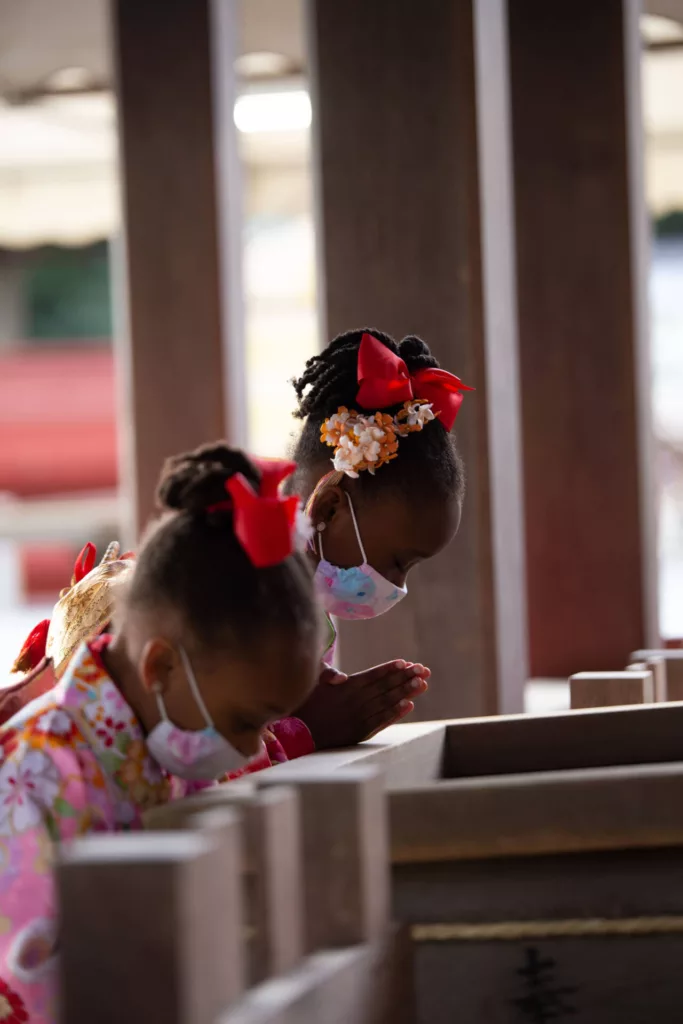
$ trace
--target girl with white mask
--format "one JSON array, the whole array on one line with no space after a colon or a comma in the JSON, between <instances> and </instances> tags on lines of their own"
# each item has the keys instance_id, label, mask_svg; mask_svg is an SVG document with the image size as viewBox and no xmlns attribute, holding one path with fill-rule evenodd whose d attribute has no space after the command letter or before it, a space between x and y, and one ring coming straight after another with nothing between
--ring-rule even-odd
<instances>
[{"instance_id":1,"label":"girl with white mask","mask_svg":"<svg viewBox=\"0 0 683 1024\"><path fill-rule=\"evenodd\" d=\"M58 935L49 852L51 845L94 831L141 828L143 810L203 787L263 760L263 730L304 701L317 677L321 639L311 571L302 552L308 537L296 498L281 497L278 487L294 468L290 463L257 463L219 443L168 461L159 488L159 502L165 513L149 531L121 597L113 631L81 645L55 687L22 708L0 728L0 846L5 852L6 870L0 871L0 899L6 926L0 930L0 995L19 1019L44 1024L55 1020L55 984Z\"/></svg>"},{"instance_id":2,"label":"girl with white mask","mask_svg":"<svg viewBox=\"0 0 683 1024\"><path fill-rule=\"evenodd\" d=\"M451 541L459 526L464 490L464 470L451 433L466 387L457 377L441 369L422 340L411 335L399 343L375 329L346 332L308 362L303 375L294 382L303 429L293 455L297 465L296 490L305 502L315 533L308 553L315 570L316 591L330 618L330 642L334 637L333 618L355 620L373 618L392 610L407 594L407 577L414 566L437 555ZM339 680L343 685L331 687L322 682L297 714L307 723L318 746L329 746L332 734L343 744L360 740L410 713L414 698L427 689L428 668L398 660Z\"/></svg>"}]
</instances>

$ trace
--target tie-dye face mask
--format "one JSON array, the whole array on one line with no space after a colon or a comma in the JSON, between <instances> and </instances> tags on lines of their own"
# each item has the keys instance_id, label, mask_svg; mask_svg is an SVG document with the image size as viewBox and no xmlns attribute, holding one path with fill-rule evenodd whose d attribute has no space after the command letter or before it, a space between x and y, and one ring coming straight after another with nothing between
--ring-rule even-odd
<instances>
[{"instance_id":1,"label":"tie-dye face mask","mask_svg":"<svg viewBox=\"0 0 683 1024\"><path fill-rule=\"evenodd\" d=\"M332 564L324 558L322 535L318 532L318 545L320 560L316 569L314 580L317 594L327 614L341 619L354 620L367 619L379 616L393 608L407 593L407 586L400 588L389 581L368 564L351 497L347 494L353 523L362 560L360 565L346 569Z\"/></svg>"}]
</instances>

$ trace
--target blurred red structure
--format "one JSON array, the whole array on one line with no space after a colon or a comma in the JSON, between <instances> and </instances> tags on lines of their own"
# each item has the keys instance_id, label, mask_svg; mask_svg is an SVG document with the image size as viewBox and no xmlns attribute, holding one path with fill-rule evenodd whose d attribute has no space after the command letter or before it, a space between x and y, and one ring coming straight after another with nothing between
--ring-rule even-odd
<instances>
[{"instance_id":1,"label":"blurred red structure","mask_svg":"<svg viewBox=\"0 0 683 1024\"><path fill-rule=\"evenodd\" d=\"M115 489L118 481L113 352L102 348L76 346L67 348L39 348L0 355L0 492L23 498L30 498Z\"/></svg>"},{"instance_id":2,"label":"blurred red structure","mask_svg":"<svg viewBox=\"0 0 683 1024\"><path fill-rule=\"evenodd\" d=\"M82 493L113 492L118 482L113 351L102 346L80 344L76 346L42 347L0 353L0 495L26 500ZM75 552L90 538L85 536L76 548L67 543L25 544L20 549L24 596L53 595L69 584Z\"/></svg>"}]
</instances>

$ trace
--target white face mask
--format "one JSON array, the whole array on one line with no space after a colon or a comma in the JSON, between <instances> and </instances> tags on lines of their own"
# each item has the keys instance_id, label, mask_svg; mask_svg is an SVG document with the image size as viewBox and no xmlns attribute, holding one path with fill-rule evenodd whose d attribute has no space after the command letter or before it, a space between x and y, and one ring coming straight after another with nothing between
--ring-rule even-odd
<instances>
[{"instance_id":1,"label":"white face mask","mask_svg":"<svg viewBox=\"0 0 683 1024\"><path fill-rule=\"evenodd\" d=\"M388 611L407 595L407 586L400 588L385 578L368 563L360 534L352 501L347 493L353 523L362 559L361 565L346 569L334 565L324 559L322 537L318 531L318 542L320 559L314 577L316 591L323 606L328 615L347 620L358 620L376 617Z\"/></svg>"},{"instance_id":2,"label":"white face mask","mask_svg":"<svg viewBox=\"0 0 683 1024\"><path fill-rule=\"evenodd\" d=\"M205 729L197 730L186 730L176 726L170 721L161 692L155 693L161 720L150 732L147 738L147 749L161 767L170 773L186 780L214 780L238 770L250 760L233 747L216 729L201 696L190 661L184 649L179 646L179 652L194 699L206 723Z\"/></svg>"}]
</instances>

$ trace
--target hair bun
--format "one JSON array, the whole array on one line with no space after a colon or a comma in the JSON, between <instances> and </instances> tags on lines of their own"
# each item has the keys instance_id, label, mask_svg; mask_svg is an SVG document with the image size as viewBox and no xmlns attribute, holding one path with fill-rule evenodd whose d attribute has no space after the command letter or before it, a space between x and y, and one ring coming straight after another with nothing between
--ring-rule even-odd
<instances>
[{"instance_id":1,"label":"hair bun","mask_svg":"<svg viewBox=\"0 0 683 1024\"><path fill-rule=\"evenodd\" d=\"M260 473L250 460L241 451L234 449L223 443L203 446L192 452L184 453L168 459L163 467L157 491L157 502L160 508L197 515L205 513L209 507L227 500L225 483L233 476L240 472L256 489L260 482Z\"/></svg>"},{"instance_id":2,"label":"hair bun","mask_svg":"<svg viewBox=\"0 0 683 1024\"><path fill-rule=\"evenodd\" d=\"M398 352L400 356L406 364L409 370L416 371L420 369L440 368L439 362L434 358L428 345L418 336L411 335L404 338L398 347Z\"/></svg>"}]
</instances>

